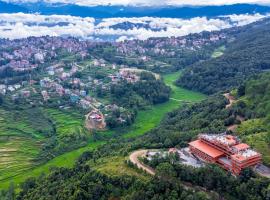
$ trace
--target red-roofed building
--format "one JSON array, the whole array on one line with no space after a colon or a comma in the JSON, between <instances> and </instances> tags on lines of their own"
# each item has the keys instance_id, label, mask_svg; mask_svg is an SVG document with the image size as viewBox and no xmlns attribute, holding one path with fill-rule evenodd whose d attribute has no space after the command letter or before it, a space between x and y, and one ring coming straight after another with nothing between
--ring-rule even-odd
<instances>
[{"instance_id":1,"label":"red-roofed building","mask_svg":"<svg viewBox=\"0 0 270 200\"><path fill-rule=\"evenodd\" d=\"M250 146L244 143L240 143L239 139L235 136L223 134L216 135L206 134L201 134L198 139L189 143L189 148L192 153L199 158L209 163L215 163L219 165L225 169L230 171L235 174L239 174L242 169L249 167L254 166L260 163L262 158L260 154L254 150L250 149Z\"/></svg>"},{"instance_id":2,"label":"red-roofed building","mask_svg":"<svg viewBox=\"0 0 270 200\"><path fill-rule=\"evenodd\" d=\"M204 160L208 160L207 161L212 163L216 162L218 158L224 155L225 154L221 151L205 143L200 140L196 140L194 141L189 143L189 147L191 151L192 152L197 155Z\"/></svg>"}]
</instances>

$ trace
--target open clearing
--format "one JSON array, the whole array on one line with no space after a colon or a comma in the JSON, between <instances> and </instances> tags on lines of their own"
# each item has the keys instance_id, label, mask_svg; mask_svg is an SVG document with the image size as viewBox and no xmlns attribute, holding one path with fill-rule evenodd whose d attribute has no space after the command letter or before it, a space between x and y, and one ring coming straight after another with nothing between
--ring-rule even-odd
<instances>
[{"instance_id":1,"label":"open clearing","mask_svg":"<svg viewBox=\"0 0 270 200\"><path fill-rule=\"evenodd\" d=\"M123 137L128 138L136 137L145 133L149 131L159 124L165 114L175 109L176 109L182 105L181 101L186 102L194 102L199 101L205 98L205 95L195 92L180 88L174 85L174 83L180 75L180 72L170 74L166 75L163 78L166 84L172 88L172 93L171 98L168 102L154 106L147 110L139 111L139 112L134 124L127 128L126 129L126 134L123 135ZM77 158L81 155L84 151L94 149L101 145L107 143L104 141L95 142L91 140L87 146L64 154L53 159L45 164L35 167L30 170L24 172L12 178L1 181L0 189L6 189L12 181L17 185L25 180L30 177L35 177L48 172L51 167L72 167ZM80 124L78 116L69 119L70 116L61 114L60 115L58 111L50 110L49 109L48 114L55 117L56 122L56 126L58 130L59 134L66 134L68 127L74 130L74 126L76 127L80 127ZM108 138L115 134L113 131L106 131L102 134L108 134ZM114 163L123 163L122 161L118 160L119 161ZM108 168L104 168L105 171L108 171ZM61 123L65 123L64 127ZM77 118L74 122L73 120Z\"/></svg>"},{"instance_id":2,"label":"open clearing","mask_svg":"<svg viewBox=\"0 0 270 200\"><path fill-rule=\"evenodd\" d=\"M135 176L139 178L144 181L147 181L149 178L148 174L142 174L141 171L135 168L132 168L127 165L126 162L128 159L128 157L116 156L112 156L114 157L107 157L98 159L95 163L90 163L91 168L92 168L102 173L106 174L110 176L117 175L128 175Z\"/></svg>"},{"instance_id":3,"label":"open clearing","mask_svg":"<svg viewBox=\"0 0 270 200\"><path fill-rule=\"evenodd\" d=\"M213 53L211 57L213 58L217 58L223 55L226 48L224 47L226 46L222 46L218 48L213 52Z\"/></svg>"}]
</instances>

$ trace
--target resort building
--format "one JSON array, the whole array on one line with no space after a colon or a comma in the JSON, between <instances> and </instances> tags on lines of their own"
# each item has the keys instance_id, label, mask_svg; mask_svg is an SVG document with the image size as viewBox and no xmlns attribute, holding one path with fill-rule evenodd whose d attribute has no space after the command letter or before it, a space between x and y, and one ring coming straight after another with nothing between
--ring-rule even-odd
<instances>
[{"instance_id":1,"label":"resort building","mask_svg":"<svg viewBox=\"0 0 270 200\"><path fill-rule=\"evenodd\" d=\"M191 152L197 157L202 160L209 163L215 163L236 175L237 175L245 168L254 166L260 163L262 159L261 154L251 149L249 145L240 142L240 140L235 136L223 134L200 134L197 140L193 141L189 143L189 148Z\"/></svg>"}]
</instances>

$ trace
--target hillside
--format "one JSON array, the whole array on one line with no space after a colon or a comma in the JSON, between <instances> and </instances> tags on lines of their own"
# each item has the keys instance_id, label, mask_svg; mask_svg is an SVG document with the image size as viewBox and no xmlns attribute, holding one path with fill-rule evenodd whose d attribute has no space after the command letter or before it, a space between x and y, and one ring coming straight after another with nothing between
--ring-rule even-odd
<instances>
[{"instance_id":1,"label":"hillside","mask_svg":"<svg viewBox=\"0 0 270 200\"><path fill-rule=\"evenodd\" d=\"M240 33L235 35L234 39L227 44L223 55L217 58L213 58L209 60L197 63L187 68L177 82L178 85L208 94L212 94L217 92L229 90L241 84L245 80L253 75L270 69L270 47L269 43L270 39L270 27L269 25L270 19L263 20L265 21L255 23L239 29Z\"/></svg>"},{"instance_id":2,"label":"hillside","mask_svg":"<svg viewBox=\"0 0 270 200\"><path fill-rule=\"evenodd\" d=\"M249 81L243 86L238 89L240 96L238 102L235 107L235 110L241 115L245 116L246 120L238 127L237 131L241 136L243 138L257 149L263 154L264 162L270 165L270 138L270 125L270 97L269 93L270 85L270 74L267 73L260 76L258 76L254 79Z\"/></svg>"},{"instance_id":3,"label":"hillside","mask_svg":"<svg viewBox=\"0 0 270 200\"><path fill-rule=\"evenodd\" d=\"M195 169L177 164L169 164L170 160L163 159L153 161L152 165L157 167L158 174L164 178L159 179L156 177L141 176L141 172L125 161L125 155L135 149L148 148L146 149L186 146L189 141L201 132L218 132L225 131L227 126L232 123L236 123L236 114L245 115L246 121L241 124L237 132L241 138L256 148L261 149L255 144L261 144L256 136L253 144L249 138L261 134L268 134L268 123L267 122L269 111L261 108L269 104L269 96L268 92L270 80L270 74L264 74L246 82L245 87L241 86L238 90L238 102L230 108L226 108L227 100L221 95L213 96L199 103L182 107L168 114L162 121L159 127L140 137L133 139L116 139L105 145L99 147L97 151L90 151L83 154L79 159L75 167L71 169L58 169L50 173L50 175L36 179L29 179L22 187L19 199L41 197L46 198L50 198L50 191L54 191L57 196L61 199L71 196L76 199L81 198L106 198L111 197L129 199L141 199L141 195L146 199L153 199L151 192L164 199L173 198L173 193L175 198L180 199L187 199L188 197L198 199L217 199L208 193L200 192L192 192L188 189L182 186L181 181L190 183L194 186L201 186L213 191L217 192L225 198L230 200L239 199L250 199L263 200L267 198L270 183L269 179L261 178L249 170L245 171L238 177L231 176L223 170L215 166L208 166L204 168ZM244 125L255 118L263 121L258 128L263 132L258 132L254 134L254 129L247 133L243 132L249 130ZM267 163L268 152L262 151L264 158L264 162ZM264 139L260 140L269 147L269 141L265 140L270 137L266 136ZM136 186L132 184L136 179ZM259 98L254 98L255 93ZM112 188L109 184L114 183ZM73 188L73 192L68 188ZM242 105L244 101L246 106Z\"/></svg>"}]
</instances>

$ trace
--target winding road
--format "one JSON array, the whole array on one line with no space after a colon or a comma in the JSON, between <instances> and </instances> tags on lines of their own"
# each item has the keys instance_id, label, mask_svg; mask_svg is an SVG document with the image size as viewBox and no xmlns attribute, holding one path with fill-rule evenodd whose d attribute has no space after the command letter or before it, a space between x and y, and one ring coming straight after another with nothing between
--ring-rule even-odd
<instances>
[{"instance_id":1,"label":"winding road","mask_svg":"<svg viewBox=\"0 0 270 200\"><path fill-rule=\"evenodd\" d=\"M149 174L151 175L155 175L155 170L150 167L140 162L138 158L141 157L145 157L148 150L140 150L133 152L129 157L130 161L140 169L144 170L145 171Z\"/></svg>"},{"instance_id":2,"label":"winding road","mask_svg":"<svg viewBox=\"0 0 270 200\"><path fill-rule=\"evenodd\" d=\"M129 159L133 164L137 166L137 168L144 170L147 173L154 176L156 174L154 169L149 166L146 165L142 163L139 159L141 157L145 157L147 153L150 149L148 150L139 150L135 151L130 154ZM209 196L210 197L215 197L215 199L224 200L224 198L222 197L217 193L213 191L208 191L206 188L198 186L195 186L190 183L185 182L181 181L182 185L185 189L195 191L197 190L198 191L206 192Z\"/></svg>"}]
</instances>

